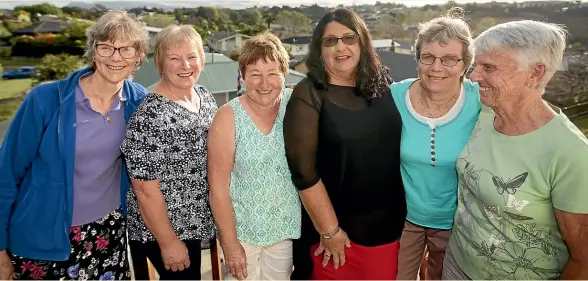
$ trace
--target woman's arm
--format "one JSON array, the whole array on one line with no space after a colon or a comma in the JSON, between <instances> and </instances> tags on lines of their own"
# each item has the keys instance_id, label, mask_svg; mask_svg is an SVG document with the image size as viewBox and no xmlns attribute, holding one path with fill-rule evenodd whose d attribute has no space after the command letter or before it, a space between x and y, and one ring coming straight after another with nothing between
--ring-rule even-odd
<instances>
[{"instance_id":1,"label":"woman's arm","mask_svg":"<svg viewBox=\"0 0 588 281\"><path fill-rule=\"evenodd\" d=\"M215 115L208 136L208 180L210 188L210 203L213 216L219 232L219 240L223 243L231 243L238 242L233 212L232 201L229 191L231 171L234 163L235 147L235 126L232 109L228 105L224 105Z\"/></svg>"},{"instance_id":2,"label":"woman's arm","mask_svg":"<svg viewBox=\"0 0 588 281\"><path fill-rule=\"evenodd\" d=\"M159 180L142 181L138 180L132 180L132 186L137 198L141 216L145 224L157 242L160 247L162 258L165 266L167 270L180 271L190 266L190 262L187 248L183 242L179 240L170 222L167 210L165 199L159 188Z\"/></svg>"},{"instance_id":3,"label":"woman's arm","mask_svg":"<svg viewBox=\"0 0 588 281\"><path fill-rule=\"evenodd\" d=\"M569 257L567 263L564 268L561 276L561 280L588 280L588 214L580 214L570 213L556 209L554 210L560 232L569 250Z\"/></svg>"},{"instance_id":4,"label":"woman's arm","mask_svg":"<svg viewBox=\"0 0 588 281\"><path fill-rule=\"evenodd\" d=\"M569 255L567 263L563 269L561 280L588 280L588 204L585 202L588 197L588 161L588 144L583 143L569 148L559 153L550 166L549 176L552 180L552 188L551 192L554 211L560 233L568 249Z\"/></svg>"},{"instance_id":5,"label":"woman's arm","mask_svg":"<svg viewBox=\"0 0 588 281\"><path fill-rule=\"evenodd\" d=\"M299 192L303 205L311 218L316 229L321 234L326 234L331 233L337 229L338 225L338 221L334 210L322 180L319 180L316 184L309 188L302 190Z\"/></svg>"},{"instance_id":6,"label":"woman's arm","mask_svg":"<svg viewBox=\"0 0 588 281\"><path fill-rule=\"evenodd\" d=\"M182 270L190 265L188 251L184 243L177 237L169 218L165 199L160 190L160 170L166 160L162 145L166 140L167 132L161 130L164 126L157 103L152 100L145 100L139 107L129 122L124 140L121 146L127 165L128 173L132 183L133 190L136 195L141 216L146 226L152 234L159 245L165 268L173 271Z\"/></svg>"},{"instance_id":7,"label":"woman's arm","mask_svg":"<svg viewBox=\"0 0 588 281\"><path fill-rule=\"evenodd\" d=\"M9 223L13 210L13 206L17 198L19 190L19 186L21 182L38 152L45 127L44 115L39 105L37 88L34 88L27 96L17 111L2 142L0 149L0 280L11 279L13 270L12 263L6 250L8 246L8 231ZM43 93L49 95L49 93Z\"/></svg>"},{"instance_id":8,"label":"woman's arm","mask_svg":"<svg viewBox=\"0 0 588 281\"><path fill-rule=\"evenodd\" d=\"M162 249L165 248L173 244L176 239L178 239L169 219L165 199L159 188L159 180L142 181L138 180L132 180L132 186L137 198L141 216L145 224L152 234Z\"/></svg>"},{"instance_id":9,"label":"woman's arm","mask_svg":"<svg viewBox=\"0 0 588 281\"><path fill-rule=\"evenodd\" d=\"M236 146L235 139L236 132L234 118L232 108L227 105L223 105L216 113L209 131L207 145L208 143L208 180L210 188L210 201L211 209L219 234L219 238L225 257L225 263L229 272L236 278L240 280L248 277L247 265L245 252L237 237L236 226L232 201L229 191L231 171L234 164L234 158Z\"/></svg>"}]
</instances>

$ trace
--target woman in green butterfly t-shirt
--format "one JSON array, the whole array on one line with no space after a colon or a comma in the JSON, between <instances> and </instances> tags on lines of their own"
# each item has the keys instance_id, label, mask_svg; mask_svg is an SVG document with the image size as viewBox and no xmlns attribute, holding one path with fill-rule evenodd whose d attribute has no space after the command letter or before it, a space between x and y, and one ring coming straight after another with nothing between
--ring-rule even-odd
<instances>
[{"instance_id":1,"label":"woman in green butterfly t-shirt","mask_svg":"<svg viewBox=\"0 0 588 281\"><path fill-rule=\"evenodd\" d=\"M533 21L516 21L498 25L482 33L475 41L475 67L469 79L479 83L481 101L484 105L474 132L457 162L459 182L458 204L453 231L444 261L443 279L535 279L588 279L588 244L585 239L588 226L588 140L559 109L545 102L542 97L545 87L560 63L566 44L565 32L559 26Z\"/></svg>"}]
</instances>

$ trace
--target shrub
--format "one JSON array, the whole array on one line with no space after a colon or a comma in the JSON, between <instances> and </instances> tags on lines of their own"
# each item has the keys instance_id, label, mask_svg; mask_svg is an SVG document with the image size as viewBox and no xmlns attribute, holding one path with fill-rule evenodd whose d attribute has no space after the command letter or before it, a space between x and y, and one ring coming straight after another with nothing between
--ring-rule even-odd
<instances>
[{"instance_id":1,"label":"shrub","mask_svg":"<svg viewBox=\"0 0 588 281\"><path fill-rule=\"evenodd\" d=\"M11 55L11 50L10 48L6 48L4 49L0 49L0 57L3 58L9 58Z\"/></svg>"},{"instance_id":2,"label":"shrub","mask_svg":"<svg viewBox=\"0 0 588 281\"><path fill-rule=\"evenodd\" d=\"M38 79L35 84L45 81L49 81L61 79L66 78L68 74L81 68L82 64L80 58L81 57L65 54L53 55L49 54L44 56L41 64L37 69L39 75Z\"/></svg>"}]
</instances>

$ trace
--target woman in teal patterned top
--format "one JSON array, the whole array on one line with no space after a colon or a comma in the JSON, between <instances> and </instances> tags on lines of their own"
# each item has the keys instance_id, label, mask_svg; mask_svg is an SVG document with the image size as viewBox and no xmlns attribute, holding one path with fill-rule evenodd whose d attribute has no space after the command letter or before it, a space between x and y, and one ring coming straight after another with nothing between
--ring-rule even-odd
<instances>
[{"instance_id":1,"label":"woman in teal patterned top","mask_svg":"<svg viewBox=\"0 0 588 281\"><path fill-rule=\"evenodd\" d=\"M246 40L239 58L239 70L243 75L246 88L246 93L221 107L215 116L209 134L208 159L208 175L210 187L210 203L230 278L254 280L289 280L292 269L292 240L300 237L301 206L297 191L291 180L291 175L287 165L282 130L282 122L287 103L290 97L290 92L284 88L285 76L288 71L288 55L278 38L268 32Z\"/></svg>"}]
</instances>

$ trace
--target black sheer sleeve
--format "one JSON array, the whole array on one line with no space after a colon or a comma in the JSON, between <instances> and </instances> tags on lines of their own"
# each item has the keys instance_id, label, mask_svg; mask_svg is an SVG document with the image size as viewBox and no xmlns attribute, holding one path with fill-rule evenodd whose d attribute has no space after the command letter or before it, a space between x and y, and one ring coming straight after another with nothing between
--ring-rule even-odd
<instances>
[{"instance_id":1,"label":"black sheer sleeve","mask_svg":"<svg viewBox=\"0 0 588 281\"><path fill-rule=\"evenodd\" d=\"M307 78L296 85L287 106L283 124L285 147L287 159L293 182L297 189L302 190L312 187L319 181L320 177L316 168L316 157L318 141L319 118L321 108L310 88L312 82Z\"/></svg>"}]
</instances>

